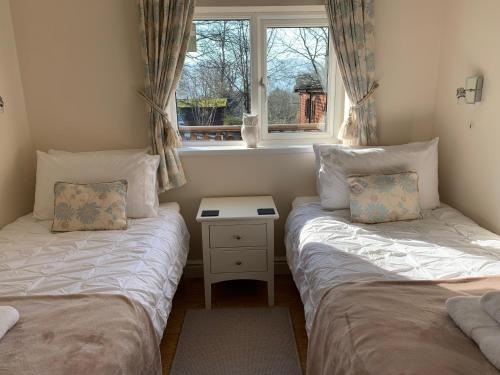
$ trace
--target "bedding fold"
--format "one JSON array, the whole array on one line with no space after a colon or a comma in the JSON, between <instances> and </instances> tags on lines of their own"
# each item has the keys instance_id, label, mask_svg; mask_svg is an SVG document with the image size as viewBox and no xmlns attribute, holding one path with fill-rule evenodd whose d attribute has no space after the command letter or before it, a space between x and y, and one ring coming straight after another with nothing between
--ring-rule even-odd
<instances>
[{"instance_id":1,"label":"bedding fold","mask_svg":"<svg viewBox=\"0 0 500 375\"><path fill-rule=\"evenodd\" d=\"M0 297L47 295L88 294L98 293L123 295L142 304L153 321L158 337L162 337L171 308L174 295L186 263L189 246L189 232L179 210L178 204L161 203L158 218L128 219L128 229L121 231L80 231L55 234L51 232L51 221L38 221L31 213L0 229Z\"/></svg>"},{"instance_id":2,"label":"bedding fold","mask_svg":"<svg viewBox=\"0 0 500 375\"><path fill-rule=\"evenodd\" d=\"M19 315L18 311L14 308L10 306L0 306L0 341L6 333L16 324L19 319Z\"/></svg>"},{"instance_id":3,"label":"bedding fold","mask_svg":"<svg viewBox=\"0 0 500 375\"><path fill-rule=\"evenodd\" d=\"M470 277L476 277L500 275L500 236L486 230L456 210L446 205L434 210L423 210L423 219L409 222L403 221L371 225L351 223L349 210L331 211L322 210L319 203L306 203L295 207L287 219L285 239L288 263L304 304L307 332L310 333L317 307L325 293L334 285L347 281L356 281L368 277L387 280L440 280Z\"/></svg>"},{"instance_id":4,"label":"bedding fold","mask_svg":"<svg viewBox=\"0 0 500 375\"><path fill-rule=\"evenodd\" d=\"M453 321L448 314L446 307L446 299L458 296L480 296L487 292L500 288L500 277L491 277L436 281L382 281L346 282L330 288L323 297L318 308L310 336L307 363L307 375L327 374L332 375L350 374L363 375L374 374L394 375L399 374L416 375L499 374L498 370L482 353L473 340L469 339ZM488 350L493 349L488 343Z\"/></svg>"},{"instance_id":5,"label":"bedding fold","mask_svg":"<svg viewBox=\"0 0 500 375\"><path fill-rule=\"evenodd\" d=\"M500 291L491 291L482 296L480 302L483 309L487 312L489 316L493 319L500 325Z\"/></svg>"},{"instance_id":6,"label":"bedding fold","mask_svg":"<svg viewBox=\"0 0 500 375\"><path fill-rule=\"evenodd\" d=\"M7 304L16 308L20 315L19 321L0 342L0 374L33 375L108 375L112 374L131 375L162 375L158 340L151 320L141 304L124 296L100 294L77 294L61 296L12 297L0 297L0 305Z\"/></svg>"},{"instance_id":7,"label":"bedding fold","mask_svg":"<svg viewBox=\"0 0 500 375\"><path fill-rule=\"evenodd\" d=\"M477 297L460 296L449 298L446 302L447 310L450 316L459 328L470 338L476 343L483 354L497 369L500 369L500 326L487 312L483 310L481 303L482 297Z\"/></svg>"}]
</instances>

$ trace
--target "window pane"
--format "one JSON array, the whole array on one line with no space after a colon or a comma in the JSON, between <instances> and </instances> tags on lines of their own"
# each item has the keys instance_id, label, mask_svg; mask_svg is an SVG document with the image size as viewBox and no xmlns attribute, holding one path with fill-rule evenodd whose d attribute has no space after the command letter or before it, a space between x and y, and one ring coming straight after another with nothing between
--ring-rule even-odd
<instances>
[{"instance_id":1,"label":"window pane","mask_svg":"<svg viewBox=\"0 0 500 375\"><path fill-rule=\"evenodd\" d=\"M315 132L326 131L327 124L326 120L328 77L328 27L267 27L267 106L268 128L269 133L292 132Z\"/></svg>"},{"instance_id":2,"label":"window pane","mask_svg":"<svg viewBox=\"0 0 500 375\"><path fill-rule=\"evenodd\" d=\"M184 140L213 140L241 140L240 129L243 113L251 112L250 92L250 20L195 20L196 40L192 37L181 78L176 92L177 120L181 134Z\"/></svg>"}]
</instances>

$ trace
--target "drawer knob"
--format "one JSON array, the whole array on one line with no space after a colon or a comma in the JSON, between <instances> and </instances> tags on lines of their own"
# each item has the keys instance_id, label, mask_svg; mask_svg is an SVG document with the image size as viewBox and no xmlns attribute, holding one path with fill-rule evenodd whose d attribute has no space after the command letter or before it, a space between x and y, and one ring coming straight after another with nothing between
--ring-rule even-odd
<instances>
[{"instance_id":1,"label":"drawer knob","mask_svg":"<svg viewBox=\"0 0 500 375\"><path fill-rule=\"evenodd\" d=\"M235 264L239 266L243 264L242 263L241 261L236 261Z\"/></svg>"},{"instance_id":2,"label":"drawer knob","mask_svg":"<svg viewBox=\"0 0 500 375\"><path fill-rule=\"evenodd\" d=\"M241 236L239 235L234 235L234 237L236 240L240 240L241 238Z\"/></svg>"}]
</instances>

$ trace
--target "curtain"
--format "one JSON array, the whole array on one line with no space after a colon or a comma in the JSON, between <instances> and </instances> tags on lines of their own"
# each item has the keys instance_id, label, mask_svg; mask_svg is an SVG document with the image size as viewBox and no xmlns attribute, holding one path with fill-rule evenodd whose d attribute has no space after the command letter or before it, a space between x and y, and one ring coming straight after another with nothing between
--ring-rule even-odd
<instances>
[{"instance_id":1,"label":"curtain","mask_svg":"<svg viewBox=\"0 0 500 375\"><path fill-rule=\"evenodd\" d=\"M174 99L176 86L181 74L187 49L194 12L194 0L138 0L140 16L140 34L145 76L145 89L138 94L148 103L149 111L149 121L150 135L153 153L160 156L159 177L159 190L164 191L184 185L186 181L184 173L176 148L181 145L180 135L170 122L166 111L169 100Z\"/></svg>"},{"instance_id":2,"label":"curtain","mask_svg":"<svg viewBox=\"0 0 500 375\"><path fill-rule=\"evenodd\" d=\"M351 103L349 115L340 130L339 137L344 144L357 145L377 145L377 125L373 94L378 85L374 78L375 73L374 38L374 0L326 0L326 7L328 14L331 34L338 64L346 91Z\"/></svg>"}]
</instances>

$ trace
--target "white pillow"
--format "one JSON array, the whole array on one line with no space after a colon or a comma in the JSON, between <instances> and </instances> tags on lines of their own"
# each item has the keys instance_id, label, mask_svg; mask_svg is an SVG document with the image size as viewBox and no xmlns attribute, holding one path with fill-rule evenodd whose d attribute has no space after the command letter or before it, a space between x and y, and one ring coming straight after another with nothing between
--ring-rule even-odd
<instances>
[{"instance_id":1,"label":"white pillow","mask_svg":"<svg viewBox=\"0 0 500 375\"><path fill-rule=\"evenodd\" d=\"M374 147L351 147L339 145L313 145L317 160L317 188L322 208L332 210L349 208L349 192L347 176L354 174L388 174L406 171L416 171L419 177L418 183L420 204L422 209L433 209L439 206L438 179L438 137L428 142L417 142L403 145Z\"/></svg>"},{"instance_id":2,"label":"white pillow","mask_svg":"<svg viewBox=\"0 0 500 375\"><path fill-rule=\"evenodd\" d=\"M46 220L53 218L54 206L54 184L58 182L81 183L94 183L115 181L123 179L128 181L127 208L127 216L132 218L153 217L158 216L158 199L156 183L156 175L161 157L142 154L60 153L51 155L37 150L37 164L34 215L37 219Z\"/></svg>"},{"instance_id":3,"label":"white pillow","mask_svg":"<svg viewBox=\"0 0 500 375\"><path fill-rule=\"evenodd\" d=\"M142 148L140 149L135 149L113 150L91 151L77 152L73 152L62 150L49 149L47 153L51 155L66 154L70 153L75 154L83 154L88 155L92 154L101 155L109 155L113 154L118 155L143 154L149 154L149 148Z\"/></svg>"},{"instance_id":4,"label":"white pillow","mask_svg":"<svg viewBox=\"0 0 500 375\"><path fill-rule=\"evenodd\" d=\"M52 155L67 154L69 153L89 156L92 155L98 156L103 155L133 155L131 154L140 155L150 155L150 147L146 147L148 148L130 149L104 150L96 151L71 152L71 151L51 149L48 150L48 154ZM159 207L159 199L158 194L155 194L156 207ZM158 186L157 175L155 175L155 180L156 178L155 185L158 192Z\"/></svg>"}]
</instances>

